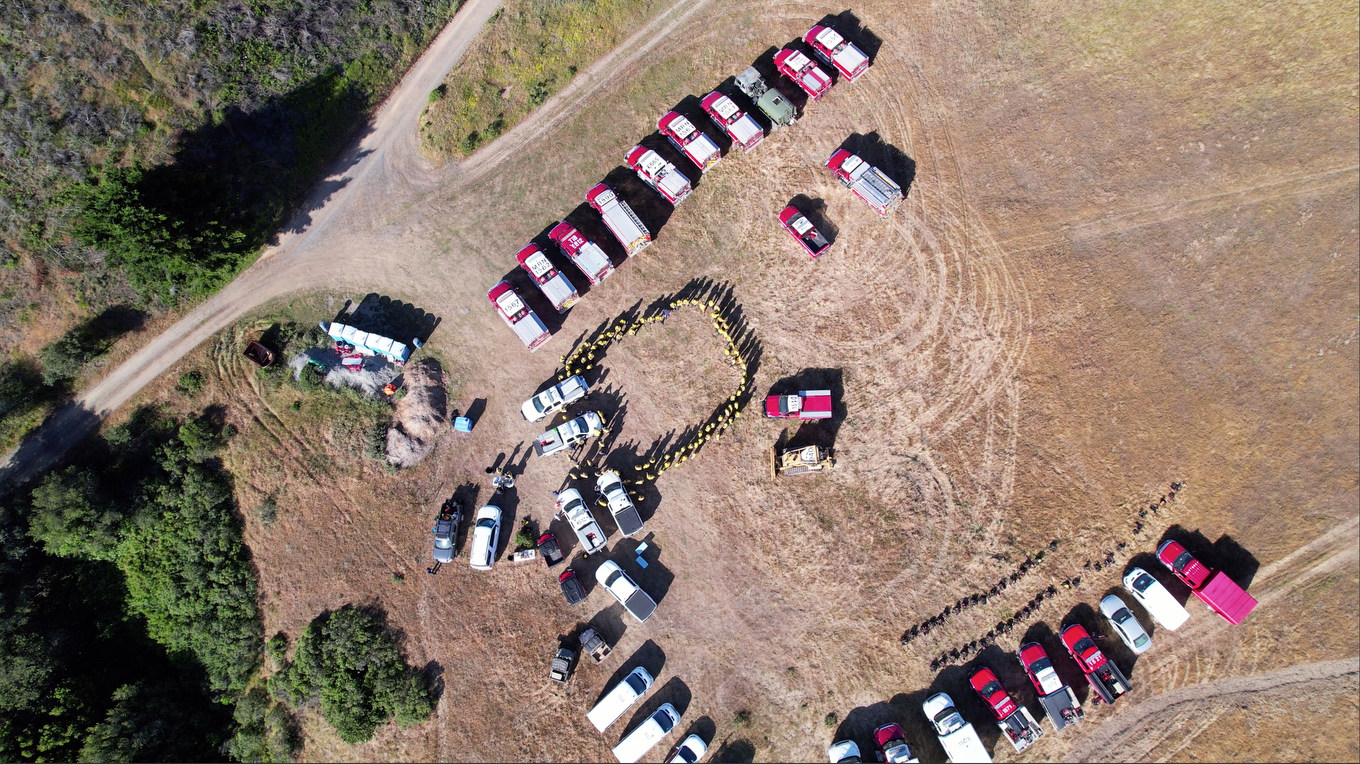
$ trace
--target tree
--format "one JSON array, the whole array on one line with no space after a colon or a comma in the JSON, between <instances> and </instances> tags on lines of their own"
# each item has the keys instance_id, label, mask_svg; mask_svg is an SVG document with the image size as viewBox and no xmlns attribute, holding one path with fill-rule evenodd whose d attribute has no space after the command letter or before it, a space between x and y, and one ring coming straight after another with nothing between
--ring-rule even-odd
<instances>
[{"instance_id":1,"label":"tree","mask_svg":"<svg viewBox=\"0 0 1360 764\"><path fill-rule=\"evenodd\" d=\"M109 502L101 499L95 477L91 472L75 467L69 467L61 471L49 474L31 494L31 507L28 527L31 537L42 543L47 553L65 557L79 557L108 561L115 557L123 514Z\"/></svg>"},{"instance_id":2,"label":"tree","mask_svg":"<svg viewBox=\"0 0 1360 764\"><path fill-rule=\"evenodd\" d=\"M383 615L348 605L335 612L320 614L307 628L299 639L293 662L275 677L272 687L296 707L319 702L322 714L346 743L358 743L370 739L378 726L395 717L403 727L422 722L433 712L433 701L426 681L406 664L386 626Z\"/></svg>"}]
</instances>

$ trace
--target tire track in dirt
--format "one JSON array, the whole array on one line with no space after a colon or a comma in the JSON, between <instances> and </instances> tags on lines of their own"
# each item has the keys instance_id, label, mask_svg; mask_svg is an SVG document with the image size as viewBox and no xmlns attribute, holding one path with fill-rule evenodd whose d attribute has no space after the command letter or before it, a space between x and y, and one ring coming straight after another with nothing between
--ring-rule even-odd
<instances>
[{"instance_id":1,"label":"tire track in dirt","mask_svg":"<svg viewBox=\"0 0 1360 764\"><path fill-rule=\"evenodd\" d=\"M1191 686L1158 695L1135 706L1089 731L1080 744L1064 757L1069 761L1094 761L1133 760L1145 758L1170 734L1171 726L1162 724L1167 716L1183 708L1193 708L1197 717L1210 709L1218 709L1288 690L1302 692L1313 686L1360 679L1360 658L1354 657L1300 665L1257 675L1225 679ZM1187 742L1209 727L1208 723L1188 736Z\"/></svg>"}]
</instances>

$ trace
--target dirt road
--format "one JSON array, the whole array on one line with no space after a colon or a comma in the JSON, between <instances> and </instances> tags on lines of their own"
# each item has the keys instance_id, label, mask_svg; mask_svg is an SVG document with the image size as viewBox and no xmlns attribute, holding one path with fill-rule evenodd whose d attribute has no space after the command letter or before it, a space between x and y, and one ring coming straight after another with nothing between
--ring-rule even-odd
<instances>
[{"instance_id":1,"label":"dirt road","mask_svg":"<svg viewBox=\"0 0 1360 764\"><path fill-rule=\"evenodd\" d=\"M1090 731L1066 758L1072 761L1132 761L1146 759L1173 734L1186 737L1183 746L1210 725L1225 708L1238 707L1266 696L1284 698L1311 705L1309 698L1321 689L1336 685L1354 687L1360 671L1360 658L1353 657L1294 666L1258 675L1236 677L1188 687L1152 697ZM1187 710L1203 724L1187 736L1185 726L1168 724L1168 719L1181 710Z\"/></svg>"},{"instance_id":2,"label":"dirt road","mask_svg":"<svg viewBox=\"0 0 1360 764\"><path fill-rule=\"evenodd\" d=\"M26 441L6 455L0 467L0 483L22 481L46 468L87 435L112 411L121 406L203 341L262 303L291 291L309 288L331 280L332 272L315 261L319 257L335 260L327 246L328 236L352 223L349 211L367 206L398 207L416 191L428 189L437 174L420 156L416 123L426 104L428 93L440 84L500 5L503 0L468 0L380 107L370 127L356 145L345 153L305 202L302 211L289 222L277 243L264 251L259 260L219 292L199 305L42 425Z\"/></svg>"}]
</instances>

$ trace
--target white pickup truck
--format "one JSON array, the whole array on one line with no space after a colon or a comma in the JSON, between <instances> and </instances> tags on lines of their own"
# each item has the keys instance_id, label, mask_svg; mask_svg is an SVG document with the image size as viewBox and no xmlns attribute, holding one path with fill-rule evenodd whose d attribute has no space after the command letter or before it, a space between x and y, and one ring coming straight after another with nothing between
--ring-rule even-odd
<instances>
[{"instance_id":1,"label":"white pickup truck","mask_svg":"<svg viewBox=\"0 0 1360 764\"><path fill-rule=\"evenodd\" d=\"M607 539L581 495L575 488L568 488L557 495L557 507L572 528L587 554L593 554L604 547Z\"/></svg>"},{"instance_id":2,"label":"white pickup truck","mask_svg":"<svg viewBox=\"0 0 1360 764\"><path fill-rule=\"evenodd\" d=\"M526 421L533 422L540 421L568 405L585 397L589 390L589 386L583 376L577 375L564 380L533 396L522 405L522 414Z\"/></svg>"},{"instance_id":3,"label":"white pickup truck","mask_svg":"<svg viewBox=\"0 0 1360 764\"><path fill-rule=\"evenodd\" d=\"M544 433L533 442L533 449L538 456L548 456L565 450L603 432L604 428L602 417L597 412L589 411L584 414Z\"/></svg>"},{"instance_id":4,"label":"white pickup truck","mask_svg":"<svg viewBox=\"0 0 1360 764\"><path fill-rule=\"evenodd\" d=\"M618 472L608 469L598 477L596 483L596 490L605 500L622 535L630 537L643 530L643 522L637 509L628 493Z\"/></svg>"},{"instance_id":5,"label":"white pickup truck","mask_svg":"<svg viewBox=\"0 0 1360 764\"><path fill-rule=\"evenodd\" d=\"M934 728L940 743L947 755L949 761L954 764L975 763L988 764L993 760L972 726L962 718L949 695L942 693L938 693L925 700L922 709Z\"/></svg>"},{"instance_id":6,"label":"white pickup truck","mask_svg":"<svg viewBox=\"0 0 1360 764\"><path fill-rule=\"evenodd\" d=\"M612 561L606 559L596 571L597 581L608 590L611 595L622 604L627 611L641 622L645 622L655 610L657 603L630 578Z\"/></svg>"}]
</instances>

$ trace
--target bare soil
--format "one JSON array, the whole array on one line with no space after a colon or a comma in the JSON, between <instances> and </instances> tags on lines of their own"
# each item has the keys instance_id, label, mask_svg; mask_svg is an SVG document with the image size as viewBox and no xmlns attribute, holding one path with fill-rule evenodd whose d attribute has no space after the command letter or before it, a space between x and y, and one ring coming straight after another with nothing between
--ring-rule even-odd
<instances>
[{"instance_id":1,"label":"bare soil","mask_svg":"<svg viewBox=\"0 0 1360 764\"><path fill-rule=\"evenodd\" d=\"M1153 628L1153 650L1135 659L1109 638L1102 645L1130 671L1134 692L1069 732L1047 734L1027 759L1354 758L1336 739L1296 735L1285 709L1322 692L1312 723L1355 740L1354 665L1360 650L1360 384L1360 168L1355 4L1284 6L1269 14L1228 1L1202 5L1072 3L908 5L868 0L853 12L882 43L865 78L837 88L749 155L727 155L659 228L657 242L584 297L541 351L525 353L486 303L485 289L514 270L512 252L560 217L685 95L700 95L839 7L786 1L680 3L483 152L437 171L422 164L414 145L382 132L384 155L368 155L304 233L295 236L93 394L101 411L120 404L212 333L231 325L203 355L219 371L209 388L241 431L228 454L243 508L281 491L277 523L247 522L269 630L296 634L317 612L349 602L380 604L403 633L409 658L437 676L442 695L431 722L347 747L314 715L305 715L306 760L606 760L625 727L662 702L674 702L722 760L819 760L832 740L852 736L864 747L875 724L898 721L924 760L942 757L918 710L931 691L953 693L999 760L1015 759L967 688L965 666L930 671L929 660L1006 620L1040 586L1082 577L981 656L1017 695L1028 697L1013 651L1069 618L1086 619L1131 563L1162 573L1146 556L1165 534L1188 540L1246 584L1262 604L1241 626L1229 626L1192 600L1190 622L1174 634ZM610 554L661 602L654 618L639 626L601 591L572 611L538 562L473 572L459 560L428 577L430 518L450 493L487 501L486 466L507 464L519 475L513 492L496 497L512 530L527 516L545 528L571 465L564 456L534 459L518 405L557 373L557 357L609 320L695 284L729 290L758 341L758 393L816 378L836 380L838 417L801 432L747 409L734 432L644 490L649 568L632 565L634 543L614 537ZM446 433L419 467L394 476L357 454L343 422L246 373L237 347L254 325L231 323L267 299L320 288L331 303L379 289L442 318L427 346L449 373L452 408L482 407L473 434ZM597 370L621 417L619 439L643 449L707 412L733 381L705 327L670 321L619 344ZM821 164L854 133L911 186L903 209L883 221L831 180ZM1059 547L1018 587L902 648L901 630L1004 575L1055 538ZM610 681L641 662L655 671L658 689L604 736L583 717ZM617 643L610 663L581 667L565 689L544 676L557 639L591 622ZM838 464L831 475L770 480L764 460L780 436L831 440ZM836 234L832 252L813 263L779 227L774 215L798 194ZM1233 710L1240 691L1259 715ZM1111 551L1114 567L1086 568ZM1186 486L1162 506L1172 480ZM459 15L490 11L474 0ZM170 395L160 380L146 398Z\"/></svg>"}]
</instances>

